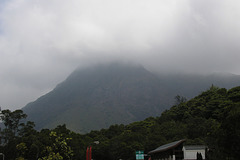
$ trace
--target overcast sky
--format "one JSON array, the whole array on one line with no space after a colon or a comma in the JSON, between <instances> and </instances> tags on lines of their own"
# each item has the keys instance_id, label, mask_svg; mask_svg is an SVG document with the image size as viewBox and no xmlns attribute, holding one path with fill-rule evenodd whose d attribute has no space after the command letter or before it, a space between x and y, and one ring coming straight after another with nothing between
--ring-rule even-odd
<instances>
[{"instance_id":1,"label":"overcast sky","mask_svg":"<svg viewBox=\"0 0 240 160\"><path fill-rule=\"evenodd\" d=\"M240 75L240 0L0 0L0 105L4 109L18 109L51 90L60 82L64 80L76 67L118 60L141 64L149 69L163 71L196 73L217 72L229 72Z\"/></svg>"}]
</instances>

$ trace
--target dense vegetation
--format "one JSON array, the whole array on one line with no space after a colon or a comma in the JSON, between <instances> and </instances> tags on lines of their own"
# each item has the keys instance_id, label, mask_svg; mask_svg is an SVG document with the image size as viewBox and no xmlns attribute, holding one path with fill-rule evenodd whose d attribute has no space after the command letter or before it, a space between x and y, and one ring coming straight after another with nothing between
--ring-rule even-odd
<instances>
[{"instance_id":1,"label":"dense vegetation","mask_svg":"<svg viewBox=\"0 0 240 160\"><path fill-rule=\"evenodd\" d=\"M163 144L177 140L186 139L188 144L203 144L208 146L209 150L208 155L208 159L218 160L219 159L228 159L235 160L239 159L240 155L240 87L236 87L229 90L213 86L209 89L198 96L188 101L184 97L177 96L175 105L171 109L167 110L159 117L150 117L142 121L132 123L128 125L113 125L106 129L102 129L98 131L92 131L84 135L73 132L67 129L65 125L61 125L52 130L44 129L37 131L34 128L34 122L21 123L26 116L21 110L13 111L5 110L1 112L1 119L4 123L6 127L1 130L1 137L2 143L0 152L5 154L6 159L37 159L39 158L43 160L48 159L72 159L76 160L81 159L85 159L86 146L93 145L93 159L104 160L119 160L117 159L131 160L135 159L135 150L144 150L146 153ZM101 143L95 145L96 140Z\"/></svg>"}]
</instances>

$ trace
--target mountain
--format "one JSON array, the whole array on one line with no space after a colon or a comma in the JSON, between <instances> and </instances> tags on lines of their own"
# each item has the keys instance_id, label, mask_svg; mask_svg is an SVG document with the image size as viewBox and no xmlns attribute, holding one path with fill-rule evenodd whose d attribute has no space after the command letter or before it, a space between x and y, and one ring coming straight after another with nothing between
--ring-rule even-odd
<instances>
[{"instance_id":1,"label":"mountain","mask_svg":"<svg viewBox=\"0 0 240 160\"><path fill-rule=\"evenodd\" d=\"M240 76L234 75L224 75L216 74L204 76L174 74L170 75L156 74L151 72L140 66L128 65L113 63L114 64L103 65L99 65L87 68L75 70L67 79L58 85L55 89L31 103L23 108L24 112L28 115L28 119L35 122L37 129L48 128L53 128L61 124L66 124L68 128L74 131L84 133L88 132L91 130L97 130L102 128L106 128L113 124L128 124L135 121L139 121L151 116L159 116L165 110L170 108L174 103L174 96L179 95L191 98L210 87L212 84L228 88L239 85L240 80Z\"/></svg>"},{"instance_id":2,"label":"mountain","mask_svg":"<svg viewBox=\"0 0 240 160\"><path fill-rule=\"evenodd\" d=\"M67 124L68 128L80 132L87 132L93 129L99 129L108 127L112 124L118 124L120 123L127 124L134 121L142 120L150 116L157 116L171 104L173 97L168 95L168 92L158 77L145 69L143 67L117 64L111 64L109 65L101 65L89 68L79 69L73 72L65 81L60 84L52 91L36 100L35 102L30 103L25 107L23 109L28 116L29 120L34 121L38 129L45 128L52 128L60 124Z\"/></svg>"},{"instance_id":3,"label":"mountain","mask_svg":"<svg viewBox=\"0 0 240 160\"><path fill-rule=\"evenodd\" d=\"M189 99L194 97L202 92L203 92L211 87L211 85L217 86L223 88L229 89L233 87L238 86L240 85L240 75L236 75L229 73L224 73L218 72L220 73L214 73L202 75L196 74L185 74L181 73L169 74L154 73L162 80L162 82L165 86L171 93L176 93L173 95L180 95L188 98Z\"/></svg>"},{"instance_id":4,"label":"mountain","mask_svg":"<svg viewBox=\"0 0 240 160\"><path fill-rule=\"evenodd\" d=\"M99 159L109 160L114 159L111 157L121 157L123 159L135 159L134 151L139 150L144 150L144 153L148 153L153 150L162 145L183 139L186 140L184 145L203 145L207 146L206 157L212 160L226 159L239 160L240 152L239 154L240 133L240 86L232 88L228 90L224 88L219 88L215 86L211 86L210 88L193 98L185 102L172 106L170 109L163 112L160 117L150 117L142 121L135 122L127 125L113 125L108 128L86 134L87 138L85 139L99 140L102 142L98 145L94 146L95 157ZM152 155L152 159L154 159L154 155Z\"/></svg>"}]
</instances>

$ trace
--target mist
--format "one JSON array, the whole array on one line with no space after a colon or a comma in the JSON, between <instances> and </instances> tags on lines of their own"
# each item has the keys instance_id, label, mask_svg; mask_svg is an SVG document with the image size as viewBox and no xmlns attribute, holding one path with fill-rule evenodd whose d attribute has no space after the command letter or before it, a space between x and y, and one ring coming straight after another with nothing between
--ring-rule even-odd
<instances>
[{"instance_id":1,"label":"mist","mask_svg":"<svg viewBox=\"0 0 240 160\"><path fill-rule=\"evenodd\" d=\"M140 64L152 71L168 73L172 72L185 73L203 74L215 72L229 72L235 74L240 74L240 44L239 46L240 38L240 2L236 0L198 0L194 1L188 0L152 0L148 1L140 0L134 0L130 1L124 0L119 1L113 0L94 1L92 0L53 0L49 1L45 0L2 0L0 4L0 85L1 89L0 94L0 107L13 109L20 108L51 90L60 82L64 80L72 71L78 67L82 67L94 65L100 63L108 63L114 61L119 61L131 63Z\"/></svg>"}]
</instances>

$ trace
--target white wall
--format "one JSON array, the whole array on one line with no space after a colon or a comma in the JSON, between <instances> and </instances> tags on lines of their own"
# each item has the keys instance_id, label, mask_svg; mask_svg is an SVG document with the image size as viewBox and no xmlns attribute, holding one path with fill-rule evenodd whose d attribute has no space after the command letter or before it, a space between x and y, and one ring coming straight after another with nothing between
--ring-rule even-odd
<instances>
[{"instance_id":1,"label":"white wall","mask_svg":"<svg viewBox=\"0 0 240 160\"><path fill-rule=\"evenodd\" d=\"M197 158L197 153L201 153L202 154L202 158L205 159L205 150L204 149L200 150L201 149L197 150L187 150L184 148L183 147L184 156L184 160L196 160Z\"/></svg>"}]
</instances>

